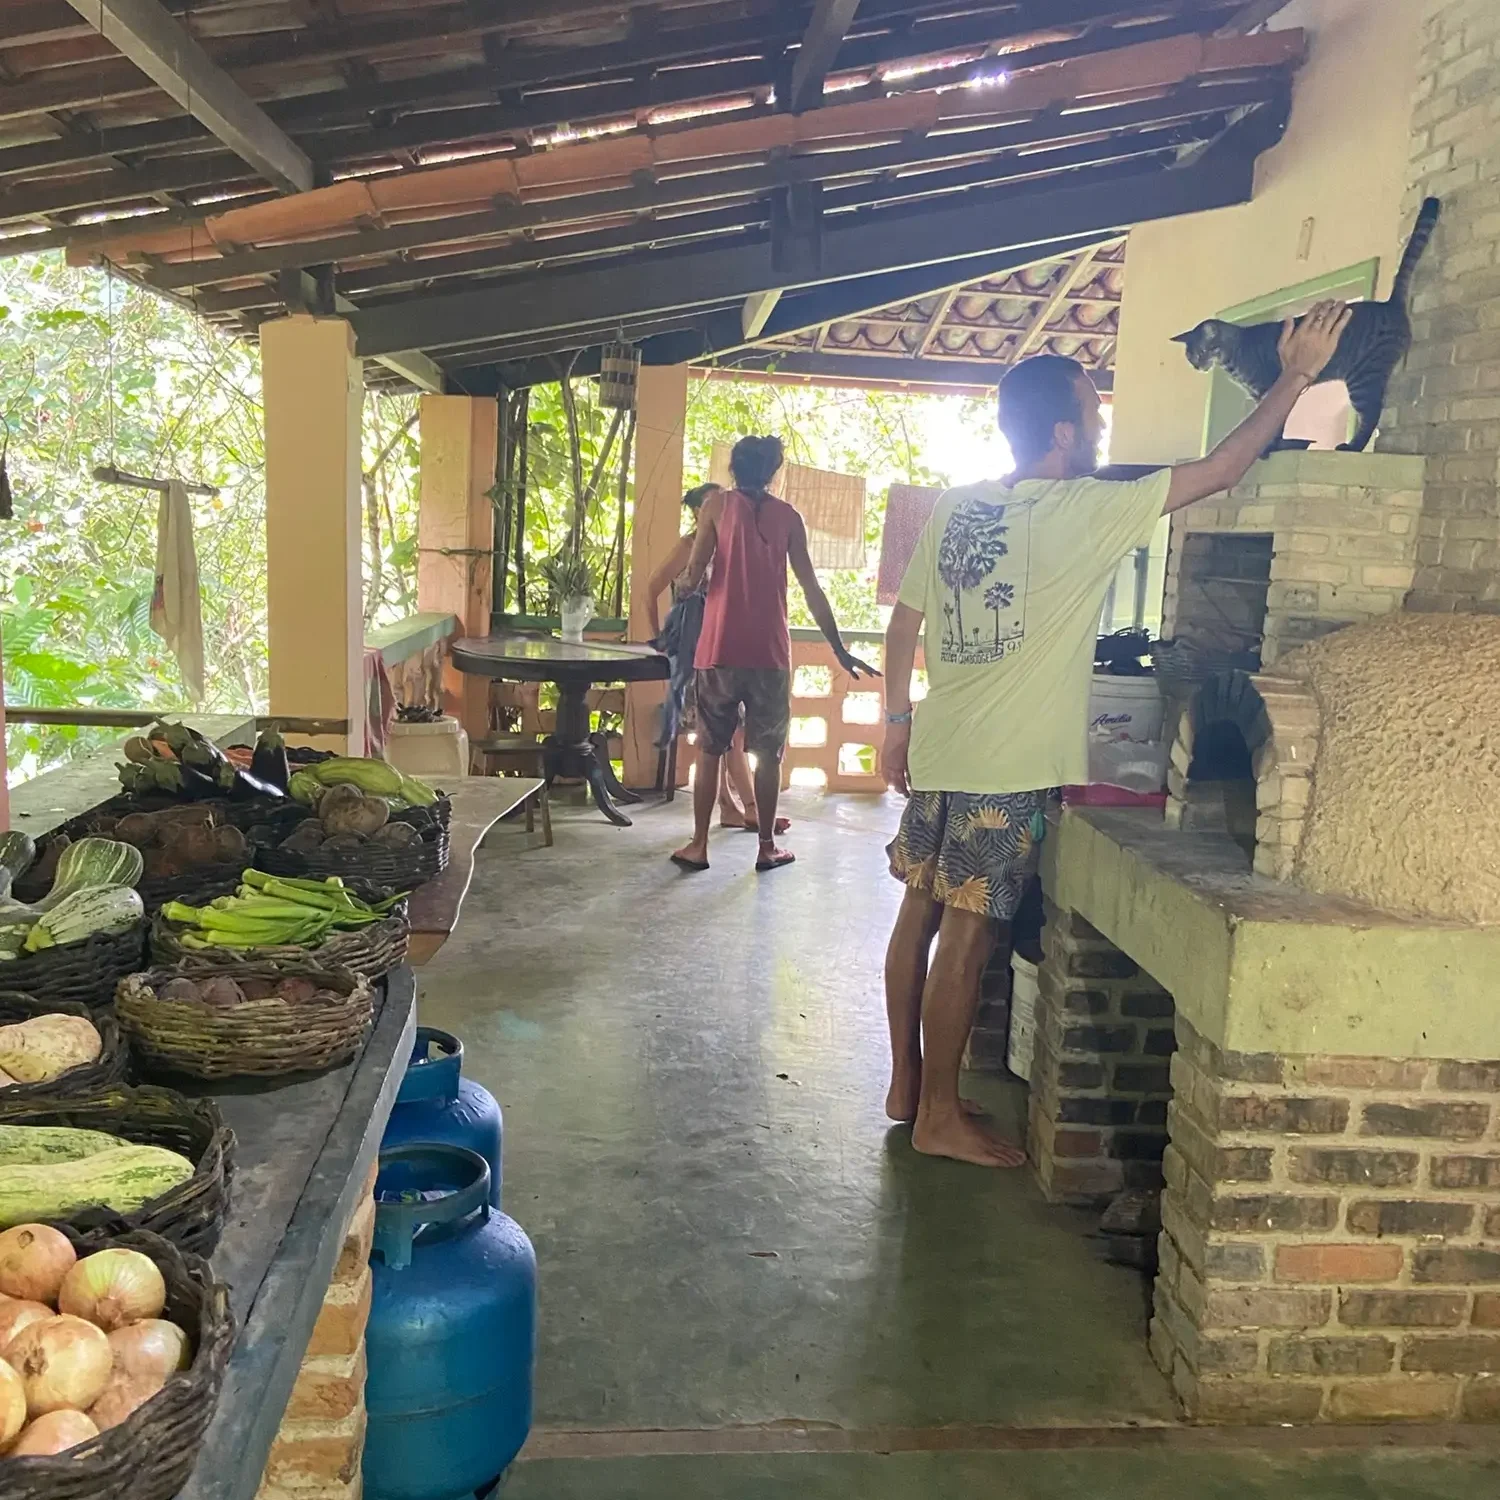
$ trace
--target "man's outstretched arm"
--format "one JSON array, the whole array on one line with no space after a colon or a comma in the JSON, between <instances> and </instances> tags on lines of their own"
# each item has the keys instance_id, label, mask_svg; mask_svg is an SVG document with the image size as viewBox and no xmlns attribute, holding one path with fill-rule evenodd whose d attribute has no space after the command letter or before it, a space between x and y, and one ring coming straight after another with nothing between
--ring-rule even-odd
<instances>
[{"instance_id":1,"label":"man's outstretched arm","mask_svg":"<svg viewBox=\"0 0 1500 1500\"><path fill-rule=\"evenodd\" d=\"M1317 380L1332 357L1352 312L1341 301L1319 302L1299 324L1286 319L1278 346L1283 372L1253 412L1204 458L1174 467L1164 511L1171 512L1234 487L1281 432L1298 398Z\"/></svg>"}]
</instances>

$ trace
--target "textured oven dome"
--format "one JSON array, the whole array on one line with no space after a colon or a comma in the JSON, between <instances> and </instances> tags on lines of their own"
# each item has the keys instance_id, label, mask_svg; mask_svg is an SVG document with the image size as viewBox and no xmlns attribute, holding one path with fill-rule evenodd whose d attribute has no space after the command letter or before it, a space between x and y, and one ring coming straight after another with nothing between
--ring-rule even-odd
<instances>
[{"instance_id":1,"label":"textured oven dome","mask_svg":"<svg viewBox=\"0 0 1500 1500\"><path fill-rule=\"evenodd\" d=\"M1500 616L1395 615L1377 622L1348 627L1278 661L1276 673L1309 681L1322 710L1322 730L1313 779L1312 807L1298 857L1297 878L1312 889L1348 895L1386 910L1477 923L1500 923Z\"/></svg>"}]
</instances>

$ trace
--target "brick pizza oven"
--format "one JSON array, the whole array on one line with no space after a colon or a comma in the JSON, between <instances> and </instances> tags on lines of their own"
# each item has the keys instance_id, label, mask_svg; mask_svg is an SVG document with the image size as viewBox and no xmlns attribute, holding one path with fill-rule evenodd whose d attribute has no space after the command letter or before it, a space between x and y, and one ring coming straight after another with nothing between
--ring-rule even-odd
<instances>
[{"instance_id":1,"label":"brick pizza oven","mask_svg":"<svg viewBox=\"0 0 1500 1500\"><path fill-rule=\"evenodd\" d=\"M1159 1254L1149 1332L1151 1352L1191 1418L1230 1422L1494 1421L1500 1418L1500 564L1500 225L1494 212L1495 128L1464 112L1496 90L1477 72L1458 101L1432 84L1471 28L1495 13L1475 0L1429 0L1408 220L1425 192L1443 198L1443 221L1413 286L1413 351L1393 382L1375 453L1286 452L1259 463L1236 491L1174 516L1163 634L1177 639L1167 723L1173 739L1167 813L1070 806L1043 851L1048 917L1031 1085L1029 1151L1039 1182L1052 1200L1099 1206L1124 1189L1161 1190Z\"/></svg>"}]
</instances>

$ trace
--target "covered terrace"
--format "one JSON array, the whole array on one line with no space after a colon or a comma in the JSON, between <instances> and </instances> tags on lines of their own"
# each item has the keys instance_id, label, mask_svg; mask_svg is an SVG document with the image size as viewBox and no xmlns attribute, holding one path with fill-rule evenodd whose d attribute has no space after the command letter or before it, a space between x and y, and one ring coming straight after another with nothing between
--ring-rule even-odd
<instances>
[{"instance_id":1,"label":"covered terrace","mask_svg":"<svg viewBox=\"0 0 1500 1500\"><path fill-rule=\"evenodd\" d=\"M642 638L640 587L678 538L689 385L733 371L770 379L975 392L1043 348L1078 356L1109 389L1119 354L1127 236L1139 227L1253 202L1259 161L1285 133L1307 41L1274 0L734 0L441 0L396 6L376 0L7 0L0 16L0 256L51 249L154 289L261 346L265 412L271 716L319 722L322 744L364 748L367 648L377 649L403 695L440 702L481 739L493 723L490 686L454 670L448 643L517 623L515 548L492 496L515 473L517 393L600 370L607 344L637 353L629 609L591 623L597 639ZM897 892L878 875L893 816L867 771L790 800L808 855L795 883L772 887L724 866L690 891L661 858L681 829L670 804L647 802L631 834L566 811L550 851L505 827L479 853L463 925L419 979L423 1019L464 1034L472 1068L508 1109L507 1206L535 1235L544 1271L536 1435L512 1487L525 1497L1047 1495L1088 1490L1135 1499L1188 1483L1200 1494L1419 1497L1477 1492L1494 1460L1482 1443L1425 1428L1408 1440L1332 1429L1225 1434L1188 1425L1147 1351L1145 1282L1100 1260L1086 1220L1015 1173L996 1183L947 1162L924 1168L881 1116L879 954ZM360 623L360 403L368 386L422 391L421 614L373 640ZM308 1463L260 1489L264 1500L355 1496L361 1417L349 1416ZM623 779L638 788L655 781L658 686L624 694ZM217 1495L254 1496L275 1428ZM990 1080L985 1100L1020 1126L1025 1091Z\"/></svg>"}]
</instances>

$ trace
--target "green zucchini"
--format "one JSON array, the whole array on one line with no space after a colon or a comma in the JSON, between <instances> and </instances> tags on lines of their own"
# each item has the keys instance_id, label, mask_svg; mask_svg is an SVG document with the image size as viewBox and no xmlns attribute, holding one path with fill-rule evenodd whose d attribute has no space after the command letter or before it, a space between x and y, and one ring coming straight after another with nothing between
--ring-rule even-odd
<instances>
[{"instance_id":1,"label":"green zucchini","mask_svg":"<svg viewBox=\"0 0 1500 1500\"><path fill-rule=\"evenodd\" d=\"M63 1127L0 1125L0 1168L12 1165L41 1165L79 1160L130 1144L122 1139L100 1131Z\"/></svg>"},{"instance_id":2,"label":"green zucchini","mask_svg":"<svg viewBox=\"0 0 1500 1500\"><path fill-rule=\"evenodd\" d=\"M62 1218L82 1208L99 1205L127 1214L193 1176L194 1164L176 1153L152 1146L124 1145L74 1161L0 1167L0 1229L27 1222Z\"/></svg>"}]
</instances>

